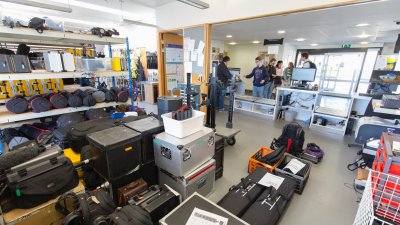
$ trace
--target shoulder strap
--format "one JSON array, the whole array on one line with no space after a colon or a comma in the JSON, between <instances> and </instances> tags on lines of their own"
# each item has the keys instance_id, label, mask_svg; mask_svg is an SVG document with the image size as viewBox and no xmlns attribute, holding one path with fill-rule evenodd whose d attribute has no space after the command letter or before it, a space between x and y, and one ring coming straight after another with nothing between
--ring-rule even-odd
<instances>
[{"instance_id":1,"label":"shoulder strap","mask_svg":"<svg viewBox=\"0 0 400 225\"><path fill-rule=\"evenodd\" d=\"M77 207L78 196L73 192L69 192L62 195L58 198L56 203L55 206L56 211L66 216L67 215L71 213L67 208L66 203L67 199L71 198L74 199L73 207L75 210L79 207Z\"/></svg>"}]
</instances>

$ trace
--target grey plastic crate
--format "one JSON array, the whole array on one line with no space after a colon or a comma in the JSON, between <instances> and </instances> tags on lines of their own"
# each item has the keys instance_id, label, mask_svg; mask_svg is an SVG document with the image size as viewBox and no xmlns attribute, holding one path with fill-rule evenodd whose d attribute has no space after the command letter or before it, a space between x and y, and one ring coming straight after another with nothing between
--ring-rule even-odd
<instances>
[{"instance_id":1,"label":"grey plastic crate","mask_svg":"<svg viewBox=\"0 0 400 225\"><path fill-rule=\"evenodd\" d=\"M277 176L278 175L285 177L288 177L296 181L296 187L295 192L301 195L303 191L307 182L311 171L312 163L306 160L295 157L289 154L285 154L285 156L281 163L275 168L274 172ZM302 162L308 166L308 170L305 173L304 177L285 171L283 169L287 163L289 163L291 159L296 159Z\"/></svg>"}]
</instances>

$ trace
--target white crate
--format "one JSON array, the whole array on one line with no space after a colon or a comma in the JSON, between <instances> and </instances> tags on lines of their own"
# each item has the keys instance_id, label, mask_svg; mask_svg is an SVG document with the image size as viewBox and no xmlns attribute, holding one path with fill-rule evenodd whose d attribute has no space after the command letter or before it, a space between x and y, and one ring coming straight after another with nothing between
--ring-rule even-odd
<instances>
[{"instance_id":1,"label":"white crate","mask_svg":"<svg viewBox=\"0 0 400 225\"><path fill-rule=\"evenodd\" d=\"M173 119L172 118L172 112L161 115L162 118L164 123L165 133L169 134L178 138L183 138L195 133L199 131L203 128L203 124L205 113L200 111L194 110L193 109L192 116L192 117L188 119L180 121Z\"/></svg>"},{"instance_id":2,"label":"white crate","mask_svg":"<svg viewBox=\"0 0 400 225\"><path fill-rule=\"evenodd\" d=\"M387 214L387 210L382 214L382 197L376 197L378 193L382 192L379 187L381 185L376 181L383 181L383 183L392 182L390 181L396 180L396 187L400 177L392 175L382 173L375 171L370 170L369 176L366 182L366 185L359 206L353 225L372 225L374 221L378 221L383 225L389 225L398 224L395 222L399 220L400 215L393 216L393 214ZM391 201L393 196L388 199L385 199ZM377 218L377 214L381 216ZM392 191L391 194L396 193ZM386 207L386 209L390 208L391 207ZM396 209L397 211L400 209Z\"/></svg>"}]
</instances>

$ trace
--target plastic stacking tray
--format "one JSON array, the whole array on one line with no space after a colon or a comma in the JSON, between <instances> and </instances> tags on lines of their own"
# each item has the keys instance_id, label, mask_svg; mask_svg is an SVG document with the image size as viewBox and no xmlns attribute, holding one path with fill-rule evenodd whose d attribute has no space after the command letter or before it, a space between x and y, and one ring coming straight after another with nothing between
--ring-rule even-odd
<instances>
[{"instance_id":1,"label":"plastic stacking tray","mask_svg":"<svg viewBox=\"0 0 400 225\"><path fill-rule=\"evenodd\" d=\"M284 177L288 177L296 181L296 187L295 192L299 194L302 194L309 177L312 165L312 163L306 160L295 157L289 154L285 153L284 159L281 162L275 169L274 172L277 175ZM300 161L308 166L308 170L305 172L304 177L288 172L282 169L293 159L296 159Z\"/></svg>"},{"instance_id":2,"label":"plastic stacking tray","mask_svg":"<svg viewBox=\"0 0 400 225\"><path fill-rule=\"evenodd\" d=\"M270 150L272 149L266 147L262 147L253 154L249 159L248 172L251 173L259 167L265 168L266 169L271 172L273 172L277 166L281 163L284 158L284 157L278 160L278 162L273 165L269 165L265 163L259 161L259 159L273 152L275 150Z\"/></svg>"}]
</instances>

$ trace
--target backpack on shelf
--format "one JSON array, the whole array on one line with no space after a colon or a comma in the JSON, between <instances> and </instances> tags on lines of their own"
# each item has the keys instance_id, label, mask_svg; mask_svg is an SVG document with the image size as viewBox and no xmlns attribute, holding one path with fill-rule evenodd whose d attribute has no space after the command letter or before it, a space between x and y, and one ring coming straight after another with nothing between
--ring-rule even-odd
<instances>
[{"instance_id":1,"label":"backpack on shelf","mask_svg":"<svg viewBox=\"0 0 400 225\"><path fill-rule=\"evenodd\" d=\"M285 125L282 132L281 136L277 139L278 144L286 146L286 152L287 152L295 156L300 156L303 152L303 147L305 139L304 140L305 133L303 129L298 123L292 122L292 123Z\"/></svg>"}]
</instances>

